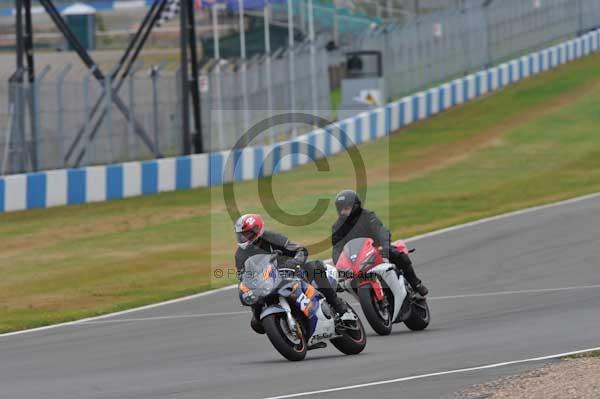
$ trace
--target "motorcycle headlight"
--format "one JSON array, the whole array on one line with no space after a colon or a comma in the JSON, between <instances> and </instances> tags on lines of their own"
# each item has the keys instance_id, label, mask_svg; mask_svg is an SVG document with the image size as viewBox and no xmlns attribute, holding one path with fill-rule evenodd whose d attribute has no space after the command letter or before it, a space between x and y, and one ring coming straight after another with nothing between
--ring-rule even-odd
<instances>
[{"instance_id":1,"label":"motorcycle headlight","mask_svg":"<svg viewBox=\"0 0 600 399\"><path fill-rule=\"evenodd\" d=\"M373 262L376 254L372 253L363 260L360 266L360 270L362 271L366 268L372 265Z\"/></svg>"},{"instance_id":2,"label":"motorcycle headlight","mask_svg":"<svg viewBox=\"0 0 600 399\"><path fill-rule=\"evenodd\" d=\"M253 290L250 290L242 294L242 299L244 303L250 306L254 304L258 301L258 296L256 295L255 294Z\"/></svg>"}]
</instances>

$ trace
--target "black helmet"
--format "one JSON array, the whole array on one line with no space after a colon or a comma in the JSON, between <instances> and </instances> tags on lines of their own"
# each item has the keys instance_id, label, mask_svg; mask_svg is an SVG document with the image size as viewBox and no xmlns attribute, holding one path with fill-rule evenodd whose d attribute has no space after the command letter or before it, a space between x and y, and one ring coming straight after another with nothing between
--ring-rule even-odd
<instances>
[{"instance_id":1,"label":"black helmet","mask_svg":"<svg viewBox=\"0 0 600 399\"><path fill-rule=\"evenodd\" d=\"M343 190L336 195L335 204L337 210L337 214L341 216L341 211L346 208L352 208L350 214L354 213L362 207L361 201L358 195L355 191L349 190Z\"/></svg>"}]
</instances>

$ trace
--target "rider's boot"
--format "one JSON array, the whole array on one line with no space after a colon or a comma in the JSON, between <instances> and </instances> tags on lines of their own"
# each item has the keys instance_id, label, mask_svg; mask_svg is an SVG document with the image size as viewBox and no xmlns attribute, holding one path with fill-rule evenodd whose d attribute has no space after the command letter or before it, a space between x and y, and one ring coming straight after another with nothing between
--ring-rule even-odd
<instances>
[{"instance_id":1,"label":"rider's boot","mask_svg":"<svg viewBox=\"0 0 600 399\"><path fill-rule=\"evenodd\" d=\"M393 260L396 265L396 270L399 276L402 273L415 292L422 296L426 296L429 292L426 286L422 284L421 280L417 277L413 267L412 262L407 254L396 252L391 254L393 256Z\"/></svg>"},{"instance_id":2,"label":"rider's boot","mask_svg":"<svg viewBox=\"0 0 600 399\"><path fill-rule=\"evenodd\" d=\"M347 303L340 298L336 296L336 298L332 300L332 305L334 309L334 310L340 317L346 313L348 310Z\"/></svg>"},{"instance_id":3,"label":"rider's boot","mask_svg":"<svg viewBox=\"0 0 600 399\"><path fill-rule=\"evenodd\" d=\"M411 285L415 291L421 295L422 297L426 296L429 292L428 288L420 282L415 285Z\"/></svg>"}]
</instances>

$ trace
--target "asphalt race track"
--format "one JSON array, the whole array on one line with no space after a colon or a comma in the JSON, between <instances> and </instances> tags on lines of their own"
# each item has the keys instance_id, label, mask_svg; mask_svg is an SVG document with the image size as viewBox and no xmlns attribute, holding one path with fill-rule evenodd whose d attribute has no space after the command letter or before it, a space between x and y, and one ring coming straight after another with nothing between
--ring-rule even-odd
<instances>
[{"instance_id":1,"label":"asphalt race track","mask_svg":"<svg viewBox=\"0 0 600 399\"><path fill-rule=\"evenodd\" d=\"M410 332L402 325L396 325L391 336L379 337L369 329L369 341L363 354L351 357L343 356L330 345L327 349L309 352L304 362L292 363L285 360L273 349L265 336L256 335L248 328L249 314L239 305L236 290L226 290L198 298L99 320L18 335L0 336L0 399L60 398L161 398L266 398L428 374L544 356L600 346L600 196L584 199L494 220L418 239L411 243L418 249L414 257L418 273L430 288L432 321L428 330L418 333ZM456 390L468 385L541 365L539 361L427 377L302 396L308 398L450 398Z\"/></svg>"}]
</instances>

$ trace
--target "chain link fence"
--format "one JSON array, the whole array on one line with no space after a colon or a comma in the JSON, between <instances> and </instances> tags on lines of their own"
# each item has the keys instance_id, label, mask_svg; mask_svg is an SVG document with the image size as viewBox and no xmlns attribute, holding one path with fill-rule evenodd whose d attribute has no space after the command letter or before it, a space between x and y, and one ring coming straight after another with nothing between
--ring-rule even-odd
<instances>
[{"instance_id":1,"label":"chain link fence","mask_svg":"<svg viewBox=\"0 0 600 399\"><path fill-rule=\"evenodd\" d=\"M40 72L33 83L17 84L14 80L0 83L0 174L83 166L178 155L182 153L181 100L179 68L166 66L135 69L121 84L107 80L102 83L96 80L91 72L78 76L71 75L71 66L49 73L47 69ZM202 79L207 79L206 90L201 89L202 130L205 151L213 151L231 148L249 127L269 116L265 110L292 109L305 112L330 108L326 52L322 48L312 53L309 46L303 44L292 51L281 51L270 57L256 57L246 62L212 63L202 72ZM282 131L263 138L264 142L287 139L298 131ZM220 123L215 116L221 111L226 111L230 116Z\"/></svg>"},{"instance_id":2,"label":"chain link fence","mask_svg":"<svg viewBox=\"0 0 600 399\"><path fill-rule=\"evenodd\" d=\"M423 15L402 26L390 25L364 35L354 44L354 49L377 50L382 51L388 98L397 98L488 66L495 65L518 56L576 36L600 26L600 2L596 0L476 0L462 2L461 7Z\"/></svg>"},{"instance_id":3,"label":"chain link fence","mask_svg":"<svg viewBox=\"0 0 600 399\"><path fill-rule=\"evenodd\" d=\"M310 46L304 45L291 50L281 50L269 57L258 57L247 62L245 72L242 63L213 63L207 68L208 90L201 95L203 141L207 152L232 148L248 129L257 123L266 119L281 110L311 113L328 119L332 116L319 110L330 109L330 99L327 52L321 47L312 54ZM257 139L264 144L287 139L299 133L297 129L287 131L271 131Z\"/></svg>"},{"instance_id":4,"label":"chain link fence","mask_svg":"<svg viewBox=\"0 0 600 399\"><path fill-rule=\"evenodd\" d=\"M25 171L53 169L152 158L158 153L168 157L181 154L180 115L179 97L176 90L178 77L177 71L159 71L154 68L143 70L139 69L124 81L119 91L106 95L112 83L109 78L102 83L94 79L91 72L79 77L69 76L70 64L52 74L39 73L34 83L17 84L14 80L0 83L4 102L0 111L0 152L0 175ZM125 108L119 106L118 100ZM143 134L148 140L142 139Z\"/></svg>"},{"instance_id":5,"label":"chain link fence","mask_svg":"<svg viewBox=\"0 0 600 399\"><path fill-rule=\"evenodd\" d=\"M0 174L127 161L177 155L182 151L181 95L178 69L174 67L139 68L116 87L117 82L98 82L90 73L76 75L66 66L58 66L49 71L42 70L33 83L17 84L14 78L0 83ZM460 6L423 15L403 25L388 25L353 38L350 45L341 50L380 50L383 56L383 68L389 100L401 96L570 38L600 26L600 1L594 0L464 0ZM324 49L327 38L321 37L314 49L307 44L298 45L292 50L280 49L270 57L258 56L247 61L211 62L203 69L201 81L202 136L206 152L231 148L246 130L278 109L309 112L330 109L328 66L340 60L340 51L328 53ZM301 132L295 129L290 131L273 131L261 138L265 143L286 139ZM333 115L318 115L329 120ZM220 110L228 111L226 117Z\"/></svg>"}]
</instances>

